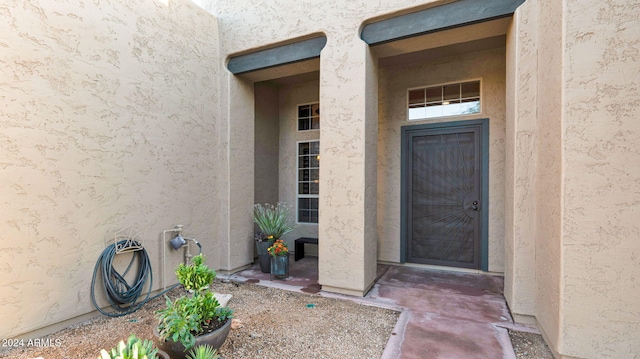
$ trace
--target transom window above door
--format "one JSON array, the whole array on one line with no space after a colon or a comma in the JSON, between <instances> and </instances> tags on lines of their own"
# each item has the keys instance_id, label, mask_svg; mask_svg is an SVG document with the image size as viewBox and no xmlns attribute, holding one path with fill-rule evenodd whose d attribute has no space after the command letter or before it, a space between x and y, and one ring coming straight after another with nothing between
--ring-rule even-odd
<instances>
[{"instance_id":1,"label":"transom window above door","mask_svg":"<svg viewBox=\"0 0 640 359\"><path fill-rule=\"evenodd\" d=\"M408 89L408 120L418 120L441 117L460 116L481 113L481 84L480 80L449 84L412 89Z\"/></svg>"},{"instance_id":2,"label":"transom window above door","mask_svg":"<svg viewBox=\"0 0 640 359\"><path fill-rule=\"evenodd\" d=\"M320 114L319 103L314 103L310 104L298 105L298 131L316 130L320 128Z\"/></svg>"}]
</instances>

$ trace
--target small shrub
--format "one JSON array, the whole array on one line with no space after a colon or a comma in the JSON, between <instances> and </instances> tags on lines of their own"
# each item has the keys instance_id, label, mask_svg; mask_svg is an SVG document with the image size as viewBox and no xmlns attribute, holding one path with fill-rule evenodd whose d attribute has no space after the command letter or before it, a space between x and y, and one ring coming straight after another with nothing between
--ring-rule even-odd
<instances>
[{"instance_id":1,"label":"small shrub","mask_svg":"<svg viewBox=\"0 0 640 359\"><path fill-rule=\"evenodd\" d=\"M204 263L204 256L200 254L192 257L192 263L188 265L181 263L176 270L176 275L178 280L186 290L201 291L207 290L213 282L216 276L215 271L211 269L206 265Z\"/></svg>"}]
</instances>

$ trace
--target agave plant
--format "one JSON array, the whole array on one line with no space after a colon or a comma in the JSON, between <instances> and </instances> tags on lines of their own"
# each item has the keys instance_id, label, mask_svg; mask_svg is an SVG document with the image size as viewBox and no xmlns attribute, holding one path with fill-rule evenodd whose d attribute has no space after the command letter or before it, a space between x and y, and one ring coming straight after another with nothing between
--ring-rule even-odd
<instances>
[{"instance_id":1,"label":"agave plant","mask_svg":"<svg viewBox=\"0 0 640 359\"><path fill-rule=\"evenodd\" d=\"M191 350L189 354L187 355L187 359L218 359L221 357L217 354L217 350L212 347L208 345L201 345Z\"/></svg>"},{"instance_id":2,"label":"agave plant","mask_svg":"<svg viewBox=\"0 0 640 359\"><path fill-rule=\"evenodd\" d=\"M144 340L144 341L132 334L128 339L126 344L124 341L120 341L117 346L108 352L103 348L100 353L102 355L97 359L157 359L158 349L154 348L153 343L148 340Z\"/></svg>"},{"instance_id":3,"label":"agave plant","mask_svg":"<svg viewBox=\"0 0 640 359\"><path fill-rule=\"evenodd\" d=\"M276 206L269 204L262 205L258 204L254 204L254 221L271 242L282 237L281 236L289 232L295 228L294 222L290 215L290 211L286 204L278 202Z\"/></svg>"}]
</instances>

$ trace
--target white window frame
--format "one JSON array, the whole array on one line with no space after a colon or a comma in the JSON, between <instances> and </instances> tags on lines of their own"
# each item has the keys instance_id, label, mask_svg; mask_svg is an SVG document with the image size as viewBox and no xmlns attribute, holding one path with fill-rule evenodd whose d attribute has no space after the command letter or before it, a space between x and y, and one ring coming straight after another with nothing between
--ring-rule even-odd
<instances>
[{"instance_id":1,"label":"white window frame","mask_svg":"<svg viewBox=\"0 0 640 359\"><path fill-rule=\"evenodd\" d=\"M304 132L319 131L320 129L321 114L318 114L318 124L319 128L315 129L311 128L305 130L301 130L299 127L299 119L300 121L299 112L299 107L303 106L314 105L318 105L318 109L320 109L319 102L320 101L316 101L312 102L296 104L295 109L295 116L296 120L295 122L296 130L299 132Z\"/></svg>"},{"instance_id":2,"label":"white window frame","mask_svg":"<svg viewBox=\"0 0 640 359\"><path fill-rule=\"evenodd\" d=\"M295 218L297 224L312 225L318 225L318 223L312 222L299 222L299 199L304 198L313 198L318 199L320 194L300 194L299 188L300 184L300 169L299 164L301 154L300 153L300 144L317 142L319 145L321 140L317 139L310 139L308 140L304 140L296 141L296 181L295 183L296 187L295 191L296 195L295 208ZM318 164L318 172L320 167L319 168L320 164ZM320 157L319 153L317 156Z\"/></svg>"},{"instance_id":3,"label":"white window frame","mask_svg":"<svg viewBox=\"0 0 640 359\"><path fill-rule=\"evenodd\" d=\"M416 87L408 88L406 92L406 100L405 104L406 112L406 119L411 122L447 118L457 118L472 117L481 116L483 113L483 82L482 78L470 78L472 79L467 79L448 82L421 86ZM409 95L410 91L429 88L436 87L440 87L471 82L476 82L474 81L479 81L479 99L480 105L479 112L470 114L446 115L430 117L425 117L421 118L411 119L409 115L410 109L410 103Z\"/></svg>"}]
</instances>

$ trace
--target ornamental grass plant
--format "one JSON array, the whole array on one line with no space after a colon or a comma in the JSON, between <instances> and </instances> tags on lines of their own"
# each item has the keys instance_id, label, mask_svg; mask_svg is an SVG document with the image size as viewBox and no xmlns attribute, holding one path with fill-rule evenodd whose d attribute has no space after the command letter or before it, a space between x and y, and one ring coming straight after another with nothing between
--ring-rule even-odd
<instances>
[{"instance_id":1,"label":"ornamental grass plant","mask_svg":"<svg viewBox=\"0 0 640 359\"><path fill-rule=\"evenodd\" d=\"M258 226L260 230L267 239L272 242L278 239L295 228L295 224L291 216L289 207L284 203L278 202L275 206L271 204L254 204L254 221Z\"/></svg>"}]
</instances>

